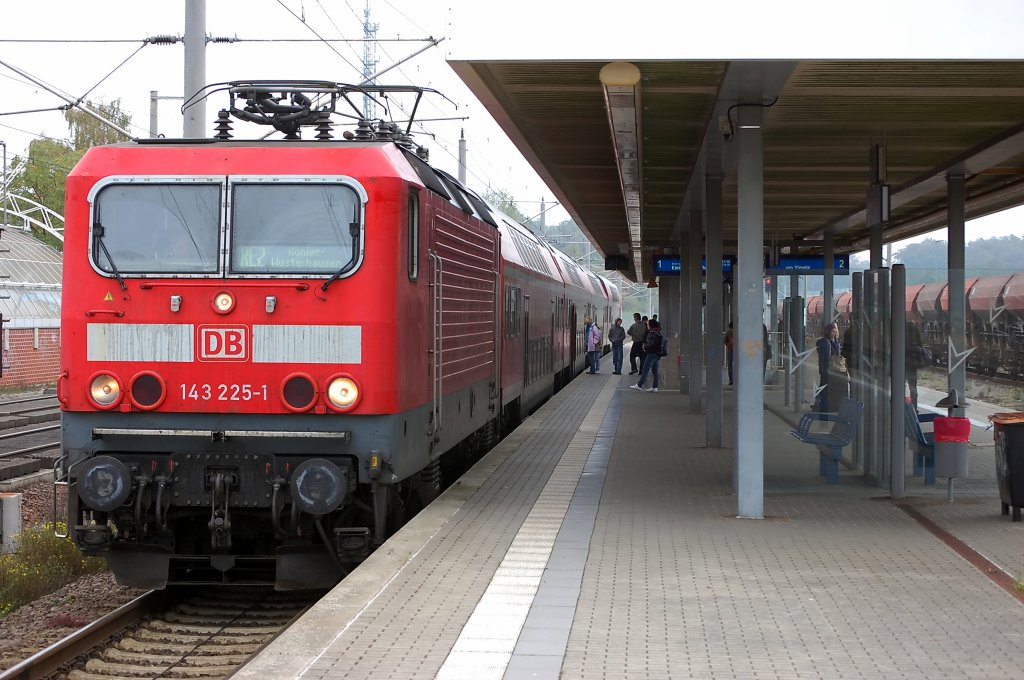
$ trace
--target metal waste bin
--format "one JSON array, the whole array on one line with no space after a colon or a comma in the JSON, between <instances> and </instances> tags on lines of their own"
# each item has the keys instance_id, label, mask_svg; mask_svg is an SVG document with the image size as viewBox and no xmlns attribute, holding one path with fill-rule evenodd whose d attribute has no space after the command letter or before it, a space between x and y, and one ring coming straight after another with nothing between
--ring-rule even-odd
<instances>
[{"instance_id":1,"label":"metal waste bin","mask_svg":"<svg viewBox=\"0 0 1024 680\"><path fill-rule=\"evenodd\" d=\"M937 477L956 478L968 476L968 447L970 432L970 422L968 418L962 417L936 417L933 422L934 428L935 456L935 473Z\"/></svg>"},{"instance_id":2,"label":"metal waste bin","mask_svg":"<svg viewBox=\"0 0 1024 680\"><path fill-rule=\"evenodd\" d=\"M1009 509L1013 509L1012 521L1016 522L1021 521L1021 510L1024 505L1024 412L995 413L988 418L994 425L995 450L997 481L1000 494L1003 515L1009 514Z\"/></svg>"}]
</instances>

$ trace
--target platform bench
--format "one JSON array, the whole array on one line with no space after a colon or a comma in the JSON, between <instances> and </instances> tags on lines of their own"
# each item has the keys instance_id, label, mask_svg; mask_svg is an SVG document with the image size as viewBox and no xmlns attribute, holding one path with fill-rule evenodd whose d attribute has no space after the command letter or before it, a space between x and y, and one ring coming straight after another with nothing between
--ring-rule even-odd
<instances>
[{"instance_id":1,"label":"platform bench","mask_svg":"<svg viewBox=\"0 0 1024 680\"><path fill-rule=\"evenodd\" d=\"M935 454L934 433L922 431L921 422L929 423L933 422L937 414L931 413L918 414L912 403L908 398L905 403L905 436L910 439L913 447L913 476L923 475L925 485L935 484Z\"/></svg>"},{"instance_id":2,"label":"platform bench","mask_svg":"<svg viewBox=\"0 0 1024 680\"><path fill-rule=\"evenodd\" d=\"M863 403L844 396L837 413L810 412L803 415L797 429L790 433L802 442L814 445L818 448L820 457L819 474L825 476L828 484L838 484L838 466L844 448L850 444L857 431L863 411ZM826 432L811 432L814 423L823 422L832 422L831 428Z\"/></svg>"}]
</instances>

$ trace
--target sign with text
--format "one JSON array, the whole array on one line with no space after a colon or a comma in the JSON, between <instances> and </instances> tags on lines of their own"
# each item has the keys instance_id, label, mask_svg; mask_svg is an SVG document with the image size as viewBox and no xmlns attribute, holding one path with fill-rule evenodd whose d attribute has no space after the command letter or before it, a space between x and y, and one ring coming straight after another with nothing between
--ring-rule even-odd
<instances>
[{"instance_id":1,"label":"sign with text","mask_svg":"<svg viewBox=\"0 0 1024 680\"><path fill-rule=\"evenodd\" d=\"M771 269L771 273L794 273L812 275L822 275L824 271L824 255L781 255L778 264ZM850 275L850 258L849 254L834 255L834 275Z\"/></svg>"}]
</instances>

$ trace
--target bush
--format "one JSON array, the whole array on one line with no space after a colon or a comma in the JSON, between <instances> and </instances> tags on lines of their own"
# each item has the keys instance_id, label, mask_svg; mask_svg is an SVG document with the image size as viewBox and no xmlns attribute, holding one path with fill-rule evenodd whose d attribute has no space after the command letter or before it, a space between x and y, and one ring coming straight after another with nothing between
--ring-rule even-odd
<instances>
[{"instance_id":1,"label":"bush","mask_svg":"<svg viewBox=\"0 0 1024 680\"><path fill-rule=\"evenodd\" d=\"M16 539L16 553L0 555L0 617L4 617L15 609L56 590L83 575L103 571L106 566L102 558L82 556L70 538L58 538L54 535L52 522L23 531Z\"/></svg>"}]
</instances>

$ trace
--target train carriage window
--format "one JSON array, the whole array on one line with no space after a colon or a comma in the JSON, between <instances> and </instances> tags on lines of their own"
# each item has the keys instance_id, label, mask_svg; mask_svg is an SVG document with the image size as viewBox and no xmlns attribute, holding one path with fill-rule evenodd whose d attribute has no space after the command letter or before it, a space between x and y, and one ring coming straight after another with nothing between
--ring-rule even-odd
<instances>
[{"instance_id":1,"label":"train carriage window","mask_svg":"<svg viewBox=\"0 0 1024 680\"><path fill-rule=\"evenodd\" d=\"M290 184L282 182L237 182L232 184L231 209L231 241L230 272L238 274L320 274L329 275L356 264L362 232L360 197L352 187L336 182Z\"/></svg>"},{"instance_id":2,"label":"train carriage window","mask_svg":"<svg viewBox=\"0 0 1024 680\"><path fill-rule=\"evenodd\" d=\"M120 183L114 181L100 188L93 199L92 260L102 272L124 274L209 274L218 272L218 244L220 221L220 185L215 183L167 183L146 182Z\"/></svg>"},{"instance_id":3,"label":"train carriage window","mask_svg":"<svg viewBox=\"0 0 1024 680\"><path fill-rule=\"evenodd\" d=\"M410 281L418 281L419 255L419 192L411 190L409 195L408 206L408 276Z\"/></svg>"}]
</instances>

